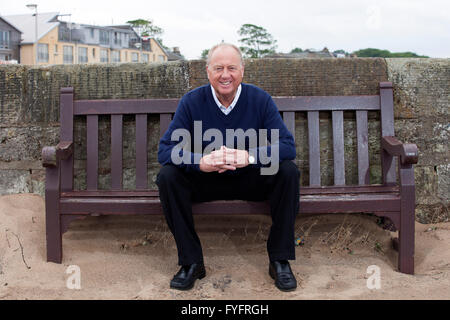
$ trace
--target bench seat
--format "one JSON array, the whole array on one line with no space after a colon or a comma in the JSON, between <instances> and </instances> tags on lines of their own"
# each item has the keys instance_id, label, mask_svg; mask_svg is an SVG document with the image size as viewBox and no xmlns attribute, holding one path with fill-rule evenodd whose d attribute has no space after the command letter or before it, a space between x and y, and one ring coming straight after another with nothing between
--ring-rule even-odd
<instances>
[{"instance_id":1,"label":"bench seat","mask_svg":"<svg viewBox=\"0 0 450 320\"><path fill-rule=\"evenodd\" d=\"M338 211L342 213L355 213L398 212L400 208L400 197L398 187L372 186L365 188L340 187L302 188L300 192L300 214L332 213ZM89 215L114 214L163 214L159 199L159 194L157 190L148 190L146 191L78 191L61 193L60 204L61 214ZM193 214L270 214L270 209L268 202L261 202L234 200L219 200L202 203L194 203L193 208Z\"/></svg>"}]
</instances>

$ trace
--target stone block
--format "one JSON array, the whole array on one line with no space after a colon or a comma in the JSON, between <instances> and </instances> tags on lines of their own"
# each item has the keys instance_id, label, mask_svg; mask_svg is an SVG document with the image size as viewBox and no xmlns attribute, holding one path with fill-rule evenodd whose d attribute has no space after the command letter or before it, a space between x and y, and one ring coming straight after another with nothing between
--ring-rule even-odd
<instances>
[{"instance_id":1,"label":"stone block","mask_svg":"<svg viewBox=\"0 0 450 320\"><path fill-rule=\"evenodd\" d=\"M30 185L30 171L26 170L0 170L0 195L19 193L28 193L32 191Z\"/></svg>"},{"instance_id":2,"label":"stone block","mask_svg":"<svg viewBox=\"0 0 450 320\"><path fill-rule=\"evenodd\" d=\"M393 82L394 90L395 112L395 117L399 119L404 118L443 117L448 120L449 116L448 109L449 105L450 85L450 66L449 59L401 58L390 58L386 60L389 81Z\"/></svg>"}]
</instances>

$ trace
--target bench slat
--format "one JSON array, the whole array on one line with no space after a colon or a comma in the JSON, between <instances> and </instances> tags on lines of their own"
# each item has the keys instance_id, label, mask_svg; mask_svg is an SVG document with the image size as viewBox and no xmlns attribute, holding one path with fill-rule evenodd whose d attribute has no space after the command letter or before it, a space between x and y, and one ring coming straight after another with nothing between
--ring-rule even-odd
<instances>
[{"instance_id":1,"label":"bench slat","mask_svg":"<svg viewBox=\"0 0 450 320\"><path fill-rule=\"evenodd\" d=\"M333 194L337 195L342 194L365 194L388 193L399 194L399 186L394 186L373 185L369 186L347 186L339 187L329 186L316 188L308 187L302 187L300 190L300 195L328 195ZM118 198L123 197L159 197L159 191L147 189L147 190L136 191L132 190L118 191L101 190L97 191L87 191L83 190L79 191L65 192L61 192L61 198L106 197L114 197Z\"/></svg>"},{"instance_id":2,"label":"bench slat","mask_svg":"<svg viewBox=\"0 0 450 320\"><path fill-rule=\"evenodd\" d=\"M342 110L380 110L380 100L378 95L363 95L359 96L312 96L290 97L272 97L280 112L289 111L319 111ZM172 113L176 111L178 105L179 99L112 99L108 100L78 100L74 102L74 115L105 114L143 114L154 113L158 114L163 112Z\"/></svg>"},{"instance_id":3,"label":"bench slat","mask_svg":"<svg viewBox=\"0 0 450 320\"><path fill-rule=\"evenodd\" d=\"M358 154L358 183L361 185L367 185L370 183L369 172L369 166L368 143L368 111L356 111L357 136Z\"/></svg>"},{"instance_id":4,"label":"bench slat","mask_svg":"<svg viewBox=\"0 0 450 320\"><path fill-rule=\"evenodd\" d=\"M147 114L137 114L136 117L136 189L148 189L147 170L147 151Z\"/></svg>"},{"instance_id":5,"label":"bench slat","mask_svg":"<svg viewBox=\"0 0 450 320\"><path fill-rule=\"evenodd\" d=\"M317 111L307 112L308 122L308 132L309 154L309 186L314 187L320 186L321 182L320 169L320 152L319 129L319 112Z\"/></svg>"},{"instance_id":6,"label":"bench slat","mask_svg":"<svg viewBox=\"0 0 450 320\"><path fill-rule=\"evenodd\" d=\"M333 151L334 173L334 185L338 186L341 185L345 185L345 169L344 146L344 139L343 116L343 111L332 111L332 116L333 138Z\"/></svg>"},{"instance_id":7,"label":"bench slat","mask_svg":"<svg viewBox=\"0 0 450 320\"><path fill-rule=\"evenodd\" d=\"M295 112L283 112L283 120L288 130L290 131L294 138L294 142L295 140Z\"/></svg>"},{"instance_id":8,"label":"bench slat","mask_svg":"<svg viewBox=\"0 0 450 320\"><path fill-rule=\"evenodd\" d=\"M382 212L398 212L400 208L400 197L396 194L385 193L381 194L341 195L308 195L300 197L299 213L314 214L334 213L336 212L347 213L354 212L358 213L363 212L371 213ZM108 197L100 198L61 198L60 203L61 213L66 215L75 214L163 214L159 198L151 198L147 197L135 198L114 198ZM234 200L221 200L212 202L193 203L193 214L270 214L270 206L268 201L261 202Z\"/></svg>"},{"instance_id":9,"label":"bench slat","mask_svg":"<svg viewBox=\"0 0 450 320\"><path fill-rule=\"evenodd\" d=\"M179 99L113 99L109 100L78 100L74 102L74 115L100 115L123 114L157 114L165 112L175 112L179 101Z\"/></svg>"},{"instance_id":10,"label":"bench slat","mask_svg":"<svg viewBox=\"0 0 450 320\"><path fill-rule=\"evenodd\" d=\"M167 130L169 126L172 119L172 114L163 113L165 114L160 114L160 138L162 137Z\"/></svg>"},{"instance_id":11,"label":"bench slat","mask_svg":"<svg viewBox=\"0 0 450 320\"><path fill-rule=\"evenodd\" d=\"M87 190L98 190L98 115L88 115L87 118Z\"/></svg>"},{"instance_id":12,"label":"bench slat","mask_svg":"<svg viewBox=\"0 0 450 320\"><path fill-rule=\"evenodd\" d=\"M279 111L322 111L345 110L380 110L380 101L378 95L363 95L359 96L310 96L288 97L274 97L273 99L277 106Z\"/></svg>"},{"instance_id":13,"label":"bench slat","mask_svg":"<svg viewBox=\"0 0 450 320\"><path fill-rule=\"evenodd\" d=\"M112 115L111 118L111 190L121 190L123 183L123 158L122 154L123 146L123 137L122 133L123 121L123 115Z\"/></svg>"}]
</instances>

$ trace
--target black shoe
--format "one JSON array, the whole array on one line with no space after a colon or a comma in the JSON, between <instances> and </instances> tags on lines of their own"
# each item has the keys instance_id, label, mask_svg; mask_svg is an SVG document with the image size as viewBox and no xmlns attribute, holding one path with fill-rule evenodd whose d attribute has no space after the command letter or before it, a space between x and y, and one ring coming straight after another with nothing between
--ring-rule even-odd
<instances>
[{"instance_id":1,"label":"black shoe","mask_svg":"<svg viewBox=\"0 0 450 320\"><path fill-rule=\"evenodd\" d=\"M195 263L193 264L180 267L182 268L178 272L173 278L170 283L170 288L174 289L183 290L187 290L191 289L194 285L196 279L201 279L205 277L206 273L205 268L203 263Z\"/></svg>"},{"instance_id":2,"label":"black shoe","mask_svg":"<svg viewBox=\"0 0 450 320\"><path fill-rule=\"evenodd\" d=\"M274 280L275 278L275 283L276 287L282 291L291 291L295 290L297 286L297 282L293 274L288 261L286 260L282 260L280 261L276 261L270 262L269 269L269 274Z\"/></svg>"}]
</instances>

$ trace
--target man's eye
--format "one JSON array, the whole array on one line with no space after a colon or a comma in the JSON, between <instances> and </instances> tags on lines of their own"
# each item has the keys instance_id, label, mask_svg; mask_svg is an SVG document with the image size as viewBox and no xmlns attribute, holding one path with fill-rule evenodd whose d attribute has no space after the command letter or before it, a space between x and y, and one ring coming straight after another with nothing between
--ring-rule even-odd
<instances>
[{"instance_id":1,"label":"man's eye","mask_svg":"<svg viewBox=\"0 0 450 320\"><path fill-rule=\"evenodd\" d=\"M221 67L216 67L215 70L217 72L219 72L223 70L223 68Z\"/></svg>"}]
</instances>

